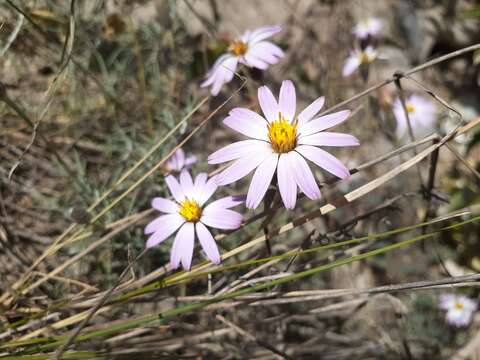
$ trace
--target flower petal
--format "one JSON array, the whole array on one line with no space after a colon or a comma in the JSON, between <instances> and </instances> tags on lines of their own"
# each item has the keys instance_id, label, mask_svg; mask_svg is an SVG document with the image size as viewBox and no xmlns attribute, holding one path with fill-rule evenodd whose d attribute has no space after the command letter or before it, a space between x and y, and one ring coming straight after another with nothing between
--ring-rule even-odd
<instances>
[{"instance_id":1,"label":"flower petal","mask_svg":"<svg viewBox=\"0 0 480 360\"><path fill-rule=\"evenodd\" d=\"M346 77L350 76L360 65L360 60L358 56L352 55L346 59L344 66L342 70L342 74L345 78Z\"/></svg>"},{"instance_id":2,"label":"flower petal","mask_svg":"<svg viewBox=\"0 0 480 360\"><path fill-rule=\"evenodd\" d=\"M205 209L208 208L212 210L215 209L226 209L237 206L245 201L245 196L241 195L237 195L235 196L228 196L214 201L208 205Z\"/></svg>"},{"instance_id":3,"label":"flower petal","mask_svg":"<svg viewBox=\"0 0 480 360\"><path fill-rule=\"evenodd\" d=\"M259 28L253 31L248 35L250 35L248 39L248 45L250 46L272 36L276 34L282 30L282 28L279 24L274 26L267 26Z\"/></svg>"},{"instance_id":4,"label":"flower petal","mask_svg":"<svg viewBox=\"0 0 480 360\"><path fill-rule=\"evenodd\" d=\"M255 56L252 52L249 52L244 55L245 63L248 66L257 68L261 70L265 70L268 68L269 64L263 60Z\"/></svg>"},{"instance_id":5,"label":"flower petal","mask_svg":"<svg viewBox=\"0 0 480 360\"><path fill-rule=\"evenodd\" d=\"M267 142L254 139L249 140L245 140L236 142L228 145L218 150L212 154L208 158L208 164L217 164L226 162L250 155L250 154L254 154L260 151L268 150L270 146Z\"/></svg>"},{"instance_id":6,"label":"flower petal","mask_svg":"<svg viewBox=\"0 0 480 360\"><path fill-rule=\"evenodd\" d=\"M324 146L359 146L359 140L355 137L351 135L342 133L328 132L320 132L311 135L305 136L300 136L298 139L298 144L301 145Z\"/></svg>"},{"instance_id":7,"label":"flower petal","mask_svg":"<svg viewBox=\"0 0 480 360\"><path fill-rule=\"evenodd\" d=\"M194 189L193 180L190 174L187 170L183 170L180 174L180 185L182 188L184 195L189 198L193 196L194 192Z\"/></svg>"},{"instance_id":8,"label":"flower petal","mask_svg":"<svg viewBox=\"0 0 480 360\"><path fill-rule=\"evenodd\" d=\"M226 209L220 209L210 208L206 207L203 212L200 221L207 226L219 229L230 230L237 229L241 224L243 218L242 215L235 211Z\"/></svg>"},{"instance_id":9,"label":"flower petal","mask_svg":"<svg viewBox=\"0 0 480 360\"><path fill-rule=\"evenodd\" d=\"M282 114L288 121L293 122L295 116L296 108L296 95L295 88L293 84L290 80L284 80L281 85L279 97L279 109Z\"/></svg>"},{"instance_id":10,"label":"flower petal","mask_svg":"<svg viewBox=\"0 0 480 360\"><path fill-rule=\"evenodd\" d=\"M171 193L174 198L178 203L182 202L185 198L185 195L179 183L175 177L171 175L169 175L165 177L165 181Z\"/></svg>"},{"instance_id":11,"label":"flower petal","mask_svg":"<svg viewBox=\"0 0 480 360\"><path fill-rule=\"evenodd\" d=\"M248 50L246 56L250 55L269 64L273 64L277 63L280 58L284 56L284 52L276 45L270 42L265 41L252 45Z\"/></svg>"},{"instance_id":12,"label":"flower petal","mask_svg":"<svg viewBox=\"0 0 480 360\"><path fill-rule=\"evenodd\" d=\"M173 269L177 269L181 261L185 270L189 270L192 256L193 256L194 232L194 223L188 222L183 225L178 232L176 236L171 250L170 263Z\"/></svg>"},{"instance_id":13,"label":"flower petal","mask_svg":"<svg viewBox=\"0 0 480 360\"><path fill-rule=\"evenodd\" d=\"M292 152L287 153L289 163L290 171L294 178L298 186L303 193L309 198L313 200L321 197L320 189L317 184L312 172L304 158L295 151L290 151Z\"/></svg>"},{"instance_id":14,"label":"flower petal","mask_svg":"<svg viewBox=\"0 0 480 360\"><path fill-rule=\"evenodd\" d=\"M154 233L149 238L146 243L147 248L153 247L166 239L176 231L185 221L185 220L181 215L177 214L169 214L161 216L149 223L145 229L145 234Z\"/></svg>"},{"instance_id":15,"label":"flower petal","mask_svg":"<svg viewBox=\"0 0 480 360\"><path fill-rule=\"evenodd\" d=\"M207 202L217 189L218 188L217 181L216 177L211 177L206 183L201 193L196 194L196 199L199 205L202 206Z\"/></svg>"},{"instance_id":16,"label":"flower petal","mask_svg":"<svg viewBox=\"0 0 480 360\"><path fill-rule=\"evenodd\" d=\"M208 258L215 264L219 264L221 261L221 259L218 248L216 244L215 240L208 229L207 229L203 223L197 222L195 226L197 236L202 247Z\"/></svg>"},{"instance_id":17,"label":"flower petal","mask_svg":"<svg viewBox=\"0 0 480 360\"><path fill-rule=\"evenodd\" d=\"M249 188L247 196L246 203L247 208L255 209L259 205L263 198L272 180L275 171L277 166L278 158L278 153L273 153L261 163L256 170L252 178Z\"/></svg>"},{"instance_id":18,"label":"flower petal","mask_svg":"<svg viewBox=\"0 0 480 360\"><path fill-rule=\"evenodd\" d=\"M232 80L236 70L238 62L238 58L229 54L227 55L222 55L215 63L213 67L207 74L207 78L201 85L201 87L212 86L211 92L215 97L219 93L222 86L226 83Z\"/></svg>"},{"instance_id":19,"label":"flower petal","mask_svg":"<svg viewBox=\"0 0 480 360\"><path fill-rule=\"evenodd\" d=\"M161 212L166 213L174 213L178 212L179 206L178 208L178 204L168 199L167 199L160 197L156 197L152 200L151 204L153 208Z\"/></svg>"},{"instance_id":20,"label":"flower petal","mask_svg":"<svg viewBox=\"0 0 480 360\"><path fill-rule=\"evenodd\" d=\"M231 165L221 173L217 175L217 185L221 186L225 185L230 184L242 178L247 175L273 153L272 148L263 150L255 156L249 156L243 157L237 160Z\"/></svg>"},{"instance_id":21,"label":"flower petal","mask_svg":"<svg viewBox=\"0 0 480 360\"><path fill-rule=\"evenodd\" d=\"M224 124L234 130L244 135L255 139L266 140L268 139L267 126L267 121L262 117L258 114L248 109L244 108L235 108L229 112L229 116L223 120Z\"/></svg>"},{"instance_id":22,"label":"flower petal","mask_svg":"<svg viewBox=\"0 0 480 360\"><path fill-rule=\"evenodd\" d=\"M320 111L323 106L325 102L325 96L324 98L323 96L318 98L303 110L298 116L298 122L299 126L304 123L309 121Z\"/></svg>"},{"instance_id":23,"label":"flower petal","mask_svg":"<svg viewBox=\"0 0 480 360\"><path fill-rule=\"evenodd\" d=\"M319 117L312 120L299 126L298 130L299 136L305 136L313 134L330 128L343 122L350 116L351 112L350 110L344 110Z\"/></svg>"},{"instance_id":24,"label":"flower petal","mask_svg":"<svg viewBox=\"0 0 480 360\"><path fill-rule=\"evenodd\" d=\"M187 167L192 165L197 162L198 159L197 156L193 155L188 155L185 159L184 166L186 166Z\"/></svg>"},{"instance_id":25,"label":"flower petal","mask_svg":"<svg viewBox=\"0 0 480 360\"><path fill-rule=\"evenodd\" d=\"M349 170L342 162L332 155L325 151L319 148L313 146L307 145L301 145L296 148L296 151L306 158L325 170L342 179L344 179L350 176Z\"/></svg>"},{"instance_id":26,"label":"flower petal","mask_svg":"<svg viewBox=\"0 0 480 360\"><path fill-rule=\"evenodd\" d=\"M258 90L258 98L260 106L268 122L272 122L278 119L279 107L277 101L269 88L265 86L261 86Z\"/></svg>"},{"instance_id":27,"label":"flower petal","mask_svg":"<svg viewBox=\"0 0 480 360\"><path fill-rule=\"evenodd\" d=\"M294 209L296 203L297 193L297 185L293 176L292 175L292 168L289 161L289 156L284 156L288 154L282 154L279 158L277 169L277 178L279 189L280 194L284 204L287 209Z\"/></svg>"}]
</instances>

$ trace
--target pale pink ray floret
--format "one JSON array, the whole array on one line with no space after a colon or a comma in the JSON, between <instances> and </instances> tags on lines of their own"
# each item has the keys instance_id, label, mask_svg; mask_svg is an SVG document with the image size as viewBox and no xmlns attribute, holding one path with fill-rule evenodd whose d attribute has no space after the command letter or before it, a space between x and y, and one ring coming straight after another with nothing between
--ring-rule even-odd
<instances>
[{"instance_id":1,"label":"pale pink ray floret","mask_svg":"<svg viewBox=\"0 0 480 360\"><path fill-rule=\"evenodd\" d=\"M342 75L345 77L350 76L354 72L362 65L367 66L378 58L378 53L376 49L371 46L367 46L364 50L356 48L351 51L344 64L342 71Z\"/></svg>"},{"instance_id":2,"label":"pale pink ray floret","mask_svg":"<svg viewBox=\"0 0 480 360\"><path fill-rule=\"evenodd\" d=\"M165 170L169 172L179 172L185 168L186 169L190 168L193 164L197 162L197 157L192 154L187 154L179 147L170 158L166 161L165 166Z\"/></svg>"},{"instance_id":3,"label":"pale pink ray floret","mask_svg":"<svg viewBox=\"0 0 480 360\"><path fill-rule=\"evenodd\" d=\"M367 18L362 20L355 25L352 32L357 38L361 39L365 39L371 36L376 36L380 31L382 27L383 23L381 19L373 17Z\"/></svg>"},{"instance_id":4,"label":"pale pink ray floret","mask_svg":"<svg viewBox=\"0 0 480 360\"><path fill-rule=\"evenodd\" d=\"M250 138L226 146L207 157L210 164L217 164L233 161L231 165L216 177L218 185L225 185L235 182L255 170L247 195L246 204L247 208L256 208L263 198L276 173L279 192L286 208L291 209L295 207L297 196L297 186L309 199L318 199L322 195L306 159L343 180L350 175L346 166L339 160L324 150L319 146L357 146L359 142L353 135L323 131L341 123L349 117L351 111L345 110L318 117L316 116L324 104L324 97L320 97L298 114L296 114L296 92L292 81L286 80L282 83L278 102L268 87L263 86L258 89L258 99L265 117L245 108L233 108L223 122L226 126Z\"/></svg>"},{"instance_id":5,"label":"pale pink ray floret","mask_svg":"<svg viewBox=\"0 0 480 360\"><path fill-rule=\"evenodd\" d=\"M230 209L242 203L245 198L234 196L225 197L205 205L218 187L214 178L208 179L206 173L199 173L194 180L186 169L180 173L179 182L173 175L168 175L165 180L174 200L157 197L152 200L152 207L164 214L149 223L145 228L145 234L150 235L145 246L149 248L158 245L177 231L172 247L170 261L172 268L176 269L181 264L185 270L189 270L191 266L195 237L199 240L201 246L206 255L213 263L218 264L221 260L217 245L208 227L226 230L232 230L240 227L242 220L242 215Z\"/></svg>"},{"instance_id":6,"label":"pale pink ray floret","mask_svg":"<svg viewBox=\"0 0 480 360\"><path fill-rule=\"evenodd\" d=\"M478 305L476 301L464 295L446 294L442 294L440 298L439 304L440 308L447 311L446 315L446 319L447 323L453 326L458 327L463 327L469 325L473 318L473 315L477 309Z\"/></svg>"},{"instance_id":7,"label":"pale pink ray floret","mask_svg":"<svg viewBox=\"0 0 480 360\"><path fill-rule=\"evenodd\" d=\"M433 131L434 129L437 117L437 110L435 104L428 99L422 96L414 94L405 99L406 108L414 136L424 136ZM396 134L397 132L397 137L401 138L407 136L409 130L406 116L400 100L398 97L393 104L393 110L397 123Z\"/></svg>"},{"instance_id":8,"label":"pale pink ray floret","mask_svg":"<svg viewBox=\"0 0 480 360\"><path fill-rule=\"evenodd\" d=\"M259 28L253 31L246 31L243 35L231 42L228 48L228 52L220 56L206 75L206 79L200 86L205 87L211 86L211 93L215 96L219 93L222 86L231 81L239 63L262 70L266 70L271 65L276 63L284 56L284 52L276 45L271 42L265 40L281 31L283 27L278 26L268 26Z\"/></svg>"}]
</instances>

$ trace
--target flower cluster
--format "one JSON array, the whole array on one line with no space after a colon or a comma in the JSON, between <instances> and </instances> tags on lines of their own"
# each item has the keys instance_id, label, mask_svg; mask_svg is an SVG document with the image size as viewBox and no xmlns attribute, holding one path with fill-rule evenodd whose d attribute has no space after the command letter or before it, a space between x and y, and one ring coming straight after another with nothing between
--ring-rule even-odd
<instances>
[{"instance_id":1,"label":"flower cluster","mask_svg":"<svg viewBox=\"0 0 480 360\"><path fill-rule=\"evenodd\" d=\"M349 56L347 58L343 67L342 74L345 77L349 76L354 73L358 69L365 70L374 61L378 58L378 51L373 47L374 39L379 33L382 27L382 21L377 18L368 18L361 21L355 25L352 31L358 41L358 42L350 52ZM366 80L368 75L367 71L363 71L362 74Z\"/></svg>"},{"instance_id":2,"label":"flower cluster","mask_svg":"<svg viewBox=\"0 0 480 360\"><path fill-rule=\"evenodd\" d=\"M277 99L266 85L258 88L258 101L263 115L246 108L237 107L231 110L223 122L226 126L248 138L228 145L216 151L208 157L208 164L232 163L216 176L209 178L206 173L200 173L193 179L187 169L198 160L194 155L187 155L179 148L168 160L163 168L169 173L164 180L174 200L156 196L151 206L162 214L148 224L144 231L149 237L146 244L147 249L157 245L176 233L171 252L170 263L173 268L178 268L181 264L185 270L190 270L196 238L208 259L217 265L221 259L215 240L209 229L232 230L240 228L243 215L230 209L245 202L247 208L256 209L261 202L269 188L278 191L286 209L294 209L300 191L308 198L313 200L321 198L321 192L311 168L310 163L343 180L350 175L348 167L321 147L359 146L359 140L350 134L328 131L349 118L350 110L318 115L325 102L324 97L319 97L303 110L298 112L295 85L289 80L284 80ZM211 93L217 95L223 84L231 80L238 64L265 70L269 65L274 64L283 56L283 51L277 46L265 40L281 31L281 26L271 26L245 32L242 36L231 42L227 53L218 58L201 87L211 86ZM236 182L253 171L254 173L246 196L229 196L207 203L218 187ZM179 173L179 180L171 173Z\"/></svg>"}]
</instances>

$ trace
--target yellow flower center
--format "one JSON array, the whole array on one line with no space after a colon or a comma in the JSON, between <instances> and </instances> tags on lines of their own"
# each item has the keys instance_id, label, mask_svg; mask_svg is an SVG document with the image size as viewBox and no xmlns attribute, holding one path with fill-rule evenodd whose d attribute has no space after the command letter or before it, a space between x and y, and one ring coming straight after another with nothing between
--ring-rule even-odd
<instances>
[{"instance_id":1,"label":"yellow flower center","mask_svg":"<svg viewBox=\"0 0 480 360\"><path fill-rule=\"evenodd\" d=\"M406 109L408 113L411 113L415 111L413 110L415 110L413 105L409 103L406 104Z\"/></svg>"},{"instance_id":2,"label":"yellow flower center","mask_svg":"<svg viewBox=\"0 0 480 360\"><path fill-rule=\"evenodd\" d=\"M195 200L187 199L181 203L180 211L179 209L179 214L184 217L187 221L192 222L197 222L200 218L202 214L202 210L198 204Z\"/></svg>"},{"instance_id":3,"label":"yellow flower center","mask_svg":"<svg viewBox=\"0 0 480 360\"><path fill-rule=\"evenodd\" d=\"M246 44L242 41L240 41L236 40L238 41L233 41L230 45L228 49L231 52L235 55L237 56L241 56L245 54L247 50L247 44Z\"/></svg>"},{"instance_id":4,"label":"yellow flower center","mask_svg":"<svg viewBox=\"0 0 480 360\"><path fill-rule=\"evenodd\" d=\"M370 58L368 54L366 53L368 52L361 51L359 55L360 60L361 64L366 64L370 63Z\"/></svg>"},{"instance_id":5,"label":"yellow flower center","mask_svg":"<svg viewBox=\"0 0 480 360\"><path fill-rule=\"evenodd\" d=\"M464 306L461 302L456 302L455 304L455 308L458 310L462 310Z\"/></svg>"},{"instance_id":6,"label":"yellow flower center","mask_svg":"<svg viewBox=\"0 0 480 360\"><path fill-rule=\"evenodd\" d=\"M297 123L296 121L292 124L284 118L282 116L279 112L279 119L273 122L268 125L268 134L273 150L278 153L286 153L294 149L296 144L297 130Z\"/></svg>"}]
</instances>

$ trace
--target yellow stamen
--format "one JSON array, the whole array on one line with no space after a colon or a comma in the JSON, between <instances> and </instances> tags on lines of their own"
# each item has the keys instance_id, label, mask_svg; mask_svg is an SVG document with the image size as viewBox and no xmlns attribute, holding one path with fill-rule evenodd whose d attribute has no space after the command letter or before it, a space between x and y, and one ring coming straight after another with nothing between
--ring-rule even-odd
<instances>
[{"instance_id":1,"label":"yellow stamen","mask_svg":"<svg viewBox=\"0 0 480 360\"><path fill-rule=\"evenodd\" d=\"M414 110L414 106L412 104L408 103L406 105L406 109L408 113L412 113Z\"/></svg>"},{"instance_id":2,"label":"yellow stamen","mask_svg":"<svg viewBox=\"0 0 480 360\"><path fill-rule=\"evenodd\" d=\"M187 199L181 203L181 207L179 211L179 214L183 216L187 221L192 222L197 222L200 218L202 214L202 210L198 204L195 200Z\"/></svg>"},{"instance_id":3,"label":"yellow stamen","mask_svg":"<svg viewBox=\"0 0 480 360\"><path fill-rule=\"evenodd\" d=\"M231 52L235 55L237 56L241 56L245 54L247 50L247 44L246 44L242 41L240 41L236 40L231 43L228 49Z\"/></svg>"},{"instance_id":4,"label":"yellow stamen","mask_svg":"<svg viewBox=\"0 0 480 360\"><path fill-rule=\"evenodd\" d=\"M370 59L369 55L366 52L362 51L361 51L359 55L361 64L369 64L371 62Z\"/></svg>"},{"instance_id":5,"label":"yellow stamen","mask_svg":"<svg viewBox=\"0 0 480 360\"><path fill-rule=\"evenodd\" d=\"M462 310L464 306L462 303L457 301L455 304L455 308L458 310Z\"/></svg>"},{"instance_id":6,"label":"yellow stamen","mask_svg":"<svg viewBox=\"0 0 480 360\"><path fill-rule=\"evenodd\" d=\"M294 149L296 144L297 130L297 123L296 121L292 124L284 118L282 116L279 112L279 119L273 122L268 125L268 134L273 150L278 153L286 153Z\"/></svg>"}]
</instances>

